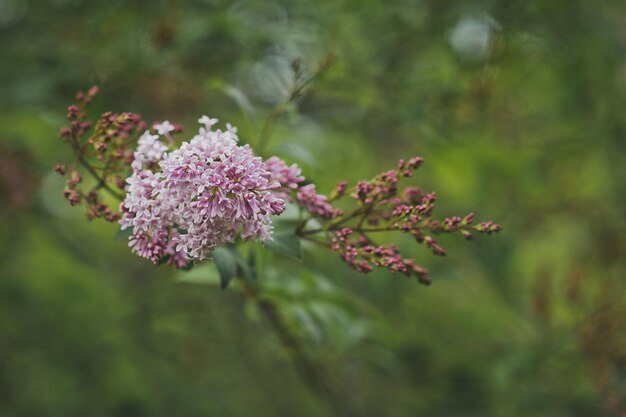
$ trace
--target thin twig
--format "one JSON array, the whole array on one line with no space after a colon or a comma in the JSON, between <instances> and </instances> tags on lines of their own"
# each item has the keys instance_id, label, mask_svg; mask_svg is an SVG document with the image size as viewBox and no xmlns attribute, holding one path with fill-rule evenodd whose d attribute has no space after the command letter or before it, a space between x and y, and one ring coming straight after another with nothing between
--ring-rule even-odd
<instances>
[{"instance_id":1,"label":"thin twig","mask_svg":"<svg viewBox=\"0 0 626 417\"><path fill-rule=\"evenodd\" d=\"M97 187L102 188L110 194L122 202L124 200L125 196L124 196L113 189L107 184L106 180L99 175L87 161L83 158L79 156L77 159L98 182Z\"/></svg>"}]
</instances>

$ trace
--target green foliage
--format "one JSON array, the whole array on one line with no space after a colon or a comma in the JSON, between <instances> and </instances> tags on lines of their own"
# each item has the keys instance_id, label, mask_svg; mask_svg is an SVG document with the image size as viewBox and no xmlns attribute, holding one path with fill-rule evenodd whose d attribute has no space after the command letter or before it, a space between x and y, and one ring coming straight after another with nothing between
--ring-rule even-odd
<instances>
[{"instance_id":1,"label":"green foliage","mask_svg":"<svg viewBox=\"0 0 626 417\"><path fill-rule=\"evenodd\" d=\"M288 221L276 221L273 236L273 240L265 242L264 246L276 253L283 256L295 259L301 259L302 255L301 242L299 237L295 233L295 227L298 222Z\"/></svg>"},{"instance_id":2,"label":"green foliage","mask_svg":"<svg viewBox=\"0 0 626 417\"><path fill-rule=\"evenodd\" d=\"M132 228L127 228L125 229L118 229L113 238L115 240L117 240L128 241L128 240L132 234Z\"/></svg>"},{"instance_id":3,"label":"green foliage","mask_svg":"<svg viewBox=\"0 0 626 417\"><path fill-rule=\"evenodd\" d=\"M221 289L226 289L228 286L231 280L237 276L239 267L239 258L235 248L228 247L217 247L212 253L214 263L215 262L220 278L220 285Z\"/></svg>"}]
</instances>

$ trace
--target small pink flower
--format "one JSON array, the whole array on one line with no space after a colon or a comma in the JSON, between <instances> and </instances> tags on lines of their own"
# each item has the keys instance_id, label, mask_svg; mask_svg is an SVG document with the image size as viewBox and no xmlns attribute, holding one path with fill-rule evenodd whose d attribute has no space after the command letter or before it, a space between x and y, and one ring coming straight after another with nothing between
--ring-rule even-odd
<instances>
[{"instance_id":1,"label":"small pink flower","mask_svg":"<svg viewBox=\"0 0 626 417\"><path fill-rule=\"evenodd\" d=\"M175 130L175 126L170 123L170 122L166 120L158 124L155 124L154 127L159 135L166 135Z\"/></svg>"}]
</instances>

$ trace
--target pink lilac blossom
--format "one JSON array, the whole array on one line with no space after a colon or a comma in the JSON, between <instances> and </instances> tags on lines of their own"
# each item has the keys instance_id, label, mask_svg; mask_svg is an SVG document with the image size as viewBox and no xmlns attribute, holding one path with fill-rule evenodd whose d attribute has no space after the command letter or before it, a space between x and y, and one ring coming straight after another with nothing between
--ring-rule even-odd
<instances>
[{"instance_id":1,"label":"pink lilac blossom","mask_svg":"<svg viewBox=\"0 0 626 417\"><path fill-rule=\"evenodd\" d=\"M271 173L271 178L280 184L280 189L277 191L281 193L281 197L285 200L290 200L289 193L298 188L299 183L303 182L305 178L301 174L301 169L295 164L289 166L281 159L275 156L268 159L265 163L265 169Z\"/></svg>"},{"instance_id":2,"label":"pink lilac blossom","mask_svg":"<svg viewBox=\"0 0 626 417\"><path fill-rule=\"evenodd\" d=\"M269 216L281 214L285 207L285 202L276 191L281 186L259 157L254 156L249 146L237 146L238 139L231 125L227 131L211 130L217 120L204 116L199 121L204 124L197 135L174 151L167 153L157 135L144 134L135 153L132 176L127 179L127 195L121 206L123 216L120 222L123 228L132 227L133 233L129 240L129 245L135 253L156 263L165 260L179 267L183 267L188 259L206 259L213 248L240 236L245 239L267 240L271 238L272 227ZM158 134L169 135L169 122L162 122Z\"/></svg>"},{"instance_id":3,"label":"pink lilac blossom","mask_svg":"<svg viewBox=\"0 0 626 417\"><path fill-rule=\"evenodd\" d=\"M147 130L139 139L137 148L134 154L134 159L131 165L133 171L139 171L143 169L144 164L154 163L160 160L168 149L164 144L159 141L159 135L153 135Z\"/></svg>"},{"instance_id":4,"label":"pink lilac blossom","mask_svg":"<svg viewBox=\"0 0 626 417\"><path fill-rule=\"evenodd\" d=\"M321 195L316 193L316 188L314 184L309 184L299 188L296 193L296 199L299 205L305 207L312 214L317 215L325 219L333 219L343 214L341 210L333 208L331 204L327 200L327 196Z\"/></svg>"}]
</instances>

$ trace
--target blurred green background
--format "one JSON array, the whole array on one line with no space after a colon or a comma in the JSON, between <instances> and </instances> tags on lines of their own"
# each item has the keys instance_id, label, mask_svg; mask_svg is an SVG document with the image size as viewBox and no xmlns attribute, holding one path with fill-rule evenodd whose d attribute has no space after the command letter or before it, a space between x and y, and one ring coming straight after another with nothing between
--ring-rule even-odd
<instances>
[{"instance_id":1,"label":"blurred green background","mask_svg":"<svg viewBox=\"0 0 626 417\"><path fill-rule=\"evenodd\" d=\"M103 89L93 114L109 110L138 112L147 120L170 119L194 130L197 117L205 113L236 124L243 139L252 138L273 106L281 101L291 82L290 62L298 57L309 70L332 52L336 63L314 83L312 91L279 119L271 152L299 165L327 193L338 180L362 180L394 165L398 159L421 154L427 161L413 182L439 194L439 216L475 211L479 219L492 219L504 226L502 234L468 243L459 236L440 237L450 256L439 260L412 244L403 247L430 269L434 284L427 288L399 276L354 274L333 254L307 248L302 264L276 257L262 278L281 306L281 312L317 364L329 374L349 416L513 416L536 417L625 415L626 403L626 6L623 1L542 0L422 1L325 0L261 1L197 0L0 0L0 416L328 416L336 414L302 379L269 324L234 291L192 283L204 270L186 275L156 267L130 254L124 242L114 240L116 225L86 221L81 209L72 209L61 196L63 180L50 173L55 162L71 163L70 150L56 137L75 92L96 83Z\"/></svg>"}]
</instances>

